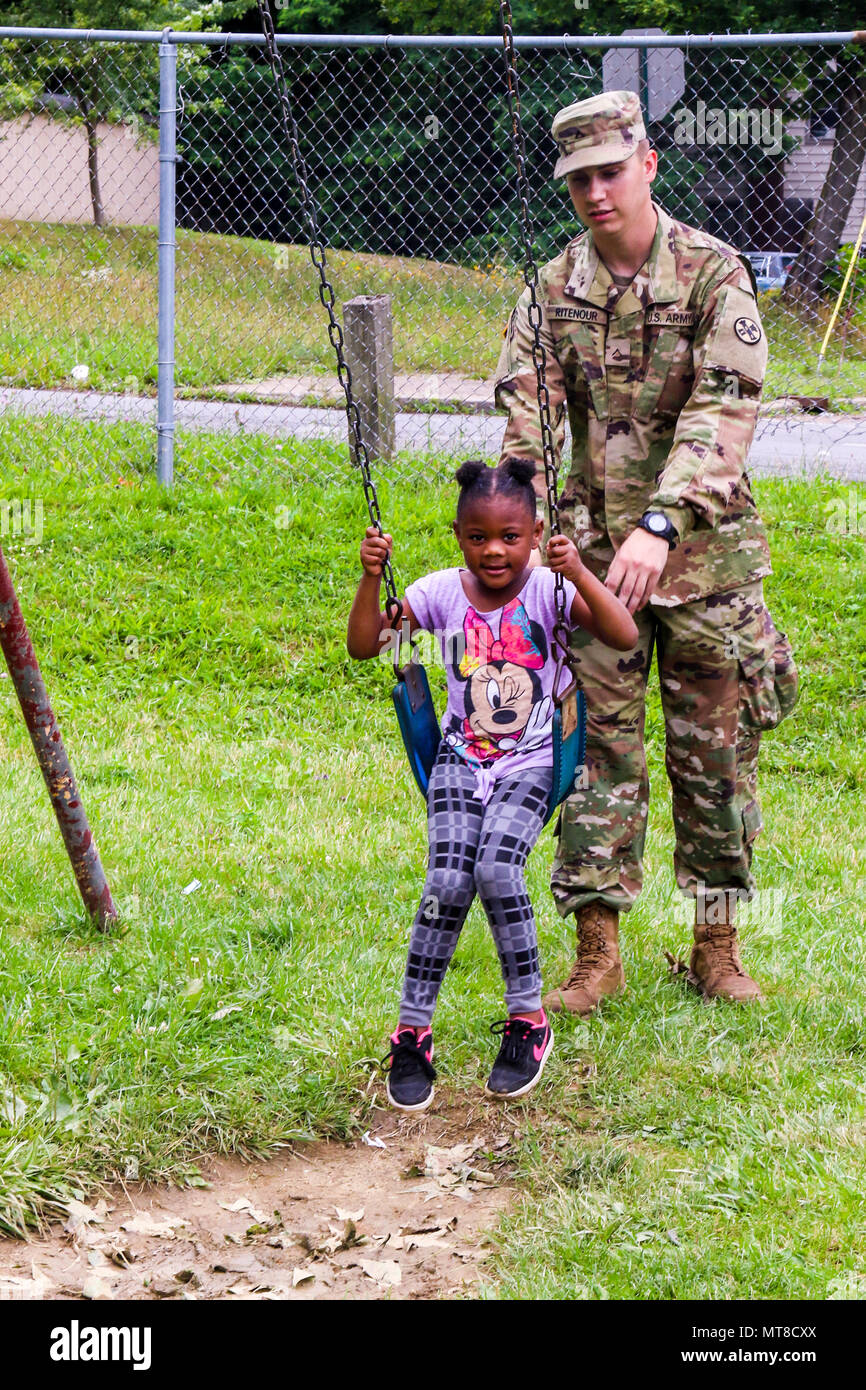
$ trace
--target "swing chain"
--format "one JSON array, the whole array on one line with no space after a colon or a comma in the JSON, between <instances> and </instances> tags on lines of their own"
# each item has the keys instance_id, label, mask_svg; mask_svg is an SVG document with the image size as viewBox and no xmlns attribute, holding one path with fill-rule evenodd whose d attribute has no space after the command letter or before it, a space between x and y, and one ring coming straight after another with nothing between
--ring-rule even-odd
<instances>
[{"instance_id":1,"label":"swing chain","mask_svg":"<svg viewBox=\"0 0 866 1390\"><path fill-rule=\"evenodd\" d=\"M521 116L520 97L510 0L499 0L500 19L503 38L507 96L512 132L512 143L516 174L517 195L520 207L524 262L523 276L530 295L528 318L533 334L532 360L535 368L548 508L551 536L562 534L559 519L557 461L550 415L550 399L545 377L546 369L546 352L541 339L542 307L538 299L539 279L533 248L534 235L529 202L531 193L526 168L526 148ZM561 649L567 651L567 635L565 591L562 574L557 572L555 578L556 623L553 631Z\"/></svg>"},{"instance_id":2,"label":"swing chain","mask_svg":"<svg viewBox=\"0 0 866 1390\"><path fill-rule=\"evenodd\" d=\"M257 0L268 56L280 104L283 131L289 146L294 175L300 194L303 214L307 230L311 260L319 275L318 293L320 301L328 316L328 336L337 360L337 375L345 395L347 418L352 437L354 460L360 468L365 498L371 522L382 536L383 529L378 498L371 472L369 452L363 439L360 415L352 390L352 373L345 356L343 330L335 311L335 292L328 278L325 247L320 234L316 204L308 182L307 166L300 146L299 133L292 106L282 61L278 50L273 20L267 0ZM390 617L399 616L400 607L390 558L386 558L382 567L387 597L385 607Z\"/></svg>"}]
</instances>

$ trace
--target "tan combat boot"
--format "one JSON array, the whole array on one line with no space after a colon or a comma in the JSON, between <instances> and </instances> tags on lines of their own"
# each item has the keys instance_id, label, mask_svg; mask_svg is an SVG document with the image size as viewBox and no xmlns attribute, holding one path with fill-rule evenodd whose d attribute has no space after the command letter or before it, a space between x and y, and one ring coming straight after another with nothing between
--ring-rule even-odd
<instances>
[{"instance_id":1,"label":"tan combat boot","mask_svg":"<svg viewBox=\"0 0 866 1390\"><path fill-rule=\"evenodd\" d=\"M758 984L745 972L740 961L737 935L734 923L735 899L733 894L728 893L717 911L707 913L706 908L702 914L697 906L694 939L687 976L688 983L698 989L706 1001L720 997L733 1002L751 1002L762 998ZM705 920L708 915L722 920L709 922Z\"/></svg>"},{"instance_id":2,"label":"tan combat boot","mask_svg":"<svg viewBox=\"0 0 866 1390\"><path fill-rule=\"evenodd\" d=\"M590 1015L603 998L615 994L623 987L625 982L618 941L618 911L594 900L576 911L577 935L577 955L569 976L563 984L546 995L543 1001L544 1008L550 1012L565 1011L583 1016Z\"/></svg>"}]
</instances>

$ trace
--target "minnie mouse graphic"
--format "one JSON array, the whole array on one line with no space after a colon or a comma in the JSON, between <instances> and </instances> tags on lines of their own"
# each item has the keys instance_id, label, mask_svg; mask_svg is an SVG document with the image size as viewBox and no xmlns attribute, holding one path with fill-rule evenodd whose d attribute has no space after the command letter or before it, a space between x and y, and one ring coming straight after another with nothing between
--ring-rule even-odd
<instances>
[{"instance_id":1,"label":"minnie mouse graphic","mask_svg":"<svg viewBox=\"0 0 866 1390\"><path fill-rule=\"evenodd\" d=\"M484 762L498 759L508 753L529 751L551 737L553 706L551 698L543 696L540 678L535 674L547 661L547 643L541 626L531 621L522 602L517 597L502 608L498 638L494 638L493 632L484 615L469 606L463 624L465 644L464 654L453 670L466 682L465 717L461 730L446 734L446 742L468 761Z\"/></svg>"}]
</instances>

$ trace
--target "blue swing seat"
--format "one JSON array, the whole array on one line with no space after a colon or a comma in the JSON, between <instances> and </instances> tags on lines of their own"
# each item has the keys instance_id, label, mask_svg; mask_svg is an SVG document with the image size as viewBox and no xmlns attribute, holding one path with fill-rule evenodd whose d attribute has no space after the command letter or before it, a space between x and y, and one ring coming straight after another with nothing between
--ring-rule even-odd
<instances>
[{"instance_id":1,"label":"blue swing seat","mask_svg":"<svg viewBox=\"0 0 866 1390\"><path fill-rule=\"evenodd\" d=\"M425 668L415 660L396 668L397 681L392 694L400 730L412 773L419 790L426 800L430 778L442 736ZM577 772L584 764L586 741L586 705L584 693L573 679L561 696L554 693L554 709L552 730L553 750L553 780L545 823L551 819L560 804L573 790ZM557 669L556 685L562 666Z\"/></svg>"},{"instance_id":2,"label":"blue swing seat","mask_svg":"<svg viewBox=\"0 0 866 1390\"><path fill-rule=\"evenodd\" d=\"M391 692L404 745L414 779L422 795L426 799L430 777L442 738L441 730L433 701L426 670L418 661L410 660L406 665L394 668L398 681Z\"/></svg>"}]
</instances>

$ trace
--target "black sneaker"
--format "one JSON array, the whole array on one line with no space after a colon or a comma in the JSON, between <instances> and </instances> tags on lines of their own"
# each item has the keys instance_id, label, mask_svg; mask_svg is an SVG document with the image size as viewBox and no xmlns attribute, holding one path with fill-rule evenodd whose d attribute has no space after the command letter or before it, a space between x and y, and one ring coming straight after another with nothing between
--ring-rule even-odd
<instances>
[{"instance_id":1,"label":"black sneaker","mask_svg":"<svg viewBox=\"0 0 866 1390\"><path fill-rule=\"evenodd\" d=\"M392 1106L404 1111L420 1111L426 1109L432 1102L434 1094L432 1083L437 1074L432 1064L433 1050L432 1029L428 1027L418 1035L414 1028L404 1028L391 1036L389 1056L381 1064L388 1069L387 1095Z\"/></svg>"},{"instance_id":2,"label":"black sneaker","mask_svg":"<svg viewBox=\"0 0 866 1390\"><path fill-rule=\"evenodd\" d=\"M487 1083L484 1093L494 1098L506 1099L520 1097L532 1090L540 1078L546 1061L553 1047L553 1035L546 1017L538 1026L522 1018L500 1021L491 1025L490 1032L503 1034L500 1049Z\"/></svg>"}]
</instances>

